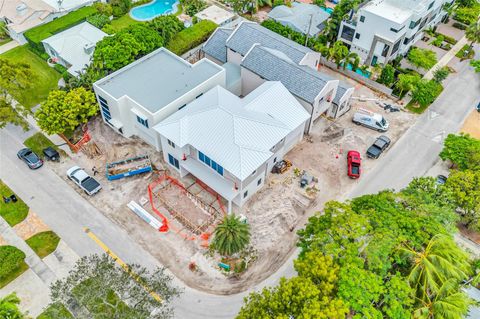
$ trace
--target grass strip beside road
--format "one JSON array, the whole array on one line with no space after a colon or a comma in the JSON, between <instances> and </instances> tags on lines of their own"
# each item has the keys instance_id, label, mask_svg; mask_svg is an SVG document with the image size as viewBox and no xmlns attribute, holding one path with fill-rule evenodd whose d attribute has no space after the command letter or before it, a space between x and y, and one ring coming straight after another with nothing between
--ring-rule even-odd
<instances>
[{"instance_id":1,"label":"grass strip beside road","mask_svg":"<svg viewBox=\"0 0 480 319\"><path fill-rule=\"evenodd\" d=\"M41 313L37 318L38 319L55 319L59 318L66 319L74 319L74 317L67 309L63 304L59 303L54 303L56 304L52 304Z\"/></svg>"},{"instance_id":2,"label":"grass strip beside road","mask_svg":"<svg viewBox=\"0 0 480 319\"><path fill-rule=\"evenodd\" d=\"M17 196L17 202L10 201L9 203L5 203L2 197L0 204L0 216L4 218L7 223L12 227L21 222L26 218L28 214L29 208L23 201L22 199ZM5 184L0 180L0 195L7 197L9 197L14 194L12 190Z\"/></svg>"},{"instance_id":3,"label":"grass strip beside road","mask_svg":"<svg viewBox=\"0 0 480 319\"><path fill-rule=\"evenodd\" d=\"M26 146L36 153L39 157L44 158L43 149L49 147L51 147L58 151L61 155L65 156L67 154L62 150L60 149L42 133L40 132L35 133L35 134L28 138L24 141L24 145Z\"/></svg>"},{"instance_id":4,"label":"grass strip beside road","mask_svg":"<svg viewBox=\"0 0 480 319\"><path fill-rule=\"evenodd\" d=\"M57 234L52 231L46 231L44 232L38 233L27 239L26 242L39 257L43 258L55 251L61 238Z\"/></svg>"},{"instance_id":5,"label":"grass strip beside road","mask_svg":"<svg viewBox=\"0 0 480 319\"><path fill-rule=\"evenodd\" d=\"M24 252L13 246L0 246L0 288L4 287L23 273L29 268L24 260L26 256Z\"/></svg>"}]
</instances>

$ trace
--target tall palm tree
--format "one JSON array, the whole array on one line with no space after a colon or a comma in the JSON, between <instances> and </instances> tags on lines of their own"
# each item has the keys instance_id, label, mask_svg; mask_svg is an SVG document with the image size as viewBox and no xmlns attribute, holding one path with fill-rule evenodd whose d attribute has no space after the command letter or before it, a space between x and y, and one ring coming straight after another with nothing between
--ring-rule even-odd
<instances>
[{"instance_id":1,"label":"tall palm tree","mask_svg":"<svg viewBox=\"0 0 480 319\"><path fill-rule=\"evenodd\" d=\"M25 315L21 313L21 312L18 308L18 304L20 303L20 299L17 297L15 293L12 293L2 298L0 298L0 318L11 319L21 319L25 318Z\"/></svg>"},{"instance_id":2,"label":"tall palm tree","mask_svg":"<svg viewBox=\"0 0 480 319\"><path fill-rule=\"evenodd\" d=\"M426 300L421 300L420 305L414 312L413 318L417 319L463 319L468 312L469 306L475 303L464 292L460 291L458 285L454 279L450 279L443 283L439 290L435 295L431 296Z\"/></svg>"},{"instance_id":3,"label":"tall palm tree","mask_svg":"<svg viewBox=\"0 0 480 319\"><path fill-rule=\"evenodd\" d=\"M232 214L225 217L223 221L219 224L215 230L214 235L213 243L215 248L220 254L229 256L241 251L248 245L250 238L250 229L249 225L243 222L235 215Z\"/></svg>"},{"instance_id":4,"label":"tall palm tree","mask_svg":"<svg viewBox=\"0 0 480 319\"><path fill-rule=\"evenodd\" d=\"M470 49L473 47L474 43L480 43L480 21L475 22L477 23L472 23L466 30L466 34L465 32L466 37L470 42L471 40Z\"/></svg>"},{"instance_id":5,"label":"tall palm tree","mask_svg":"<svg viewBox=\"0 0 480 319\"><path fill-rule=\"evenodd\" d=\"M352 67L352 70L355 71L358 67L360 60L360 59L357 53L353 52L349 52L342 62L343 64L343 69L345 70L349 63Z\"/></svg>"},{"instance_id":6,"label":"tall palm tree","mask_svg":"<svg viewBox=\"0 0 480 319\"><path fill-rule=\"evenodd\" d=\"M408 277L408 281L416 293L416 297L421 300L425 301L429 300L429 296L439 294L443 284L448 280L452 279L457 282L467 278L471 270L467 254L458 247L452 239L444 235L435 235L429 242L425 248L421 251L417 251L407 246L400 249L409 256L412 263L412 268Z\"/></svg>"}]
</instances>

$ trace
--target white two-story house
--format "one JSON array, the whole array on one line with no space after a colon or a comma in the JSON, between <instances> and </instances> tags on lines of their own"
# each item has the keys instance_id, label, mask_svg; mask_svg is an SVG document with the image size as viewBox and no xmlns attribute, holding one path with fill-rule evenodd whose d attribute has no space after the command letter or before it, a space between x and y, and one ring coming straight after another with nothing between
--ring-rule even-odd
<instances>
[{"instance_id":1,"label":"white two-story house","mask_svg":"<svg viewBox=\"0 0 480 319\"><path fill-rule=\"evenodd\" d=\"M350 106L350 98L354 91L353 87L318 71L320 60L320 53L314 51L253 22L243 21L234 29L218 28L207 41L202 49L206 57L230 70L237 68L241 76L241 91L244 96L248 94L266 81L280 81L297 99L311 116L305 131L309 133L313 122L322 115L333 118L337 118L349 110Z\"/></svg>"},{"instance_id":2,"label":"white two-story house","mask_svg":"<svg viewBox=\"0 0 480 319\"><path fill-rule=\"evenodd\" d=\"M262 84L243 98L238 97L220 86L215 87L153 127L160 136L164 160L183 177L190 174L199 179L228 201L228 213L232 212L232 203L240 207L263 186L274 165L301 140L310 115L297 100L281 83L269 81Z\"/></svg>"},{"instance_id":3,"label":"white two-story house","mask_svg":"<svg viewBox=\"0 0 480 319\"><path fill-rule=\"evenodd\" d=\"M224 68L207 59L203 59L193 64L186 61L164 48L160 48L102 79L94 83L93 87L98 101L104 122L117 132L125 137L138 136L160 151L161 146L158 134L153 130L154 126L177 111L182 109L190 102L200 97L215 86L226 86L226 72Z\"/></svg>"},{"instance_id":4,"label":"white two-story house","mask_svg":"<svg viewBox=\"0 0 480 319\"><path fill-rule=\"evenodd\" d=\"M453 2L453 0L370 0L360 7L355 14L351 14L351 19L346 20L341 23L337 39L344 42L351 51L357 53L363 63L369 65L384 64L392 60L399 55L403 55L407 53L411 46L423 36L423 31L438 24L446 14L442 9L444 4Z\"/></svg>"}]
</instances>

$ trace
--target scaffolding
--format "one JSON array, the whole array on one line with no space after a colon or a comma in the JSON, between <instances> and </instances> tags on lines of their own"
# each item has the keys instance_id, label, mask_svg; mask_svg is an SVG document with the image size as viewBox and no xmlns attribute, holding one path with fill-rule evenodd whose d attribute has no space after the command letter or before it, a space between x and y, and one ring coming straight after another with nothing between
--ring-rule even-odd
<instances>
[{"instance_id":1,"label":"scaffolding","mask_svg":"<svg viewBox=\"0 0 480 319\"><path fill-rule=\"evenodd\" d=\"M191 240L202 239L200 240L207 241L215 227L217 222L226 214L225 207L222 202L222 197L205 184L196 178L192 184L185 186L176 179L172 177L165 172L160 174L158 179L151 183L148 187L149 198L152 209L162 220L164 224L169 226L167 228L179 234L186 239ZM169 200L166 196L161 195L172 189L178 190L180 195L189 199L199 211L208 218L200 223L196 223L186 216L185 212L181 212L176 205ZM182 225L182 228L178 229L170 222L165 215L160 212L156 203L160 203L168 212L172 217ZM201 192L206 192L212 198L212 202L207 202L203 197L199 196ZM193 192L193 185L200 186L200 192ZM187 233L183 232L186 228ZM204 243L203 245L209 245Z\"/></svg>"}]
</instances>

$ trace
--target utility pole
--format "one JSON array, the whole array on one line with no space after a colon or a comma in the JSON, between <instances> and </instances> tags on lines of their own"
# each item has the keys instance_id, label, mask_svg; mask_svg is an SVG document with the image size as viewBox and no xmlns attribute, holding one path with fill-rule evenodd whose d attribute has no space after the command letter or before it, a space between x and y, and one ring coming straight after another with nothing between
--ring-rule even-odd
<instances>
[{"instance_id":1,"label":"utility pole","mask_svg":"<svg viewBox=\"0 0 480 319\"><path fill-rule=\"evenodd\" d=\"M311 29L313 17L313 14L310 14L310 18L309 25L306 36L305 45L306 47L307 45Z\"/></svg>"}]
</instances>

